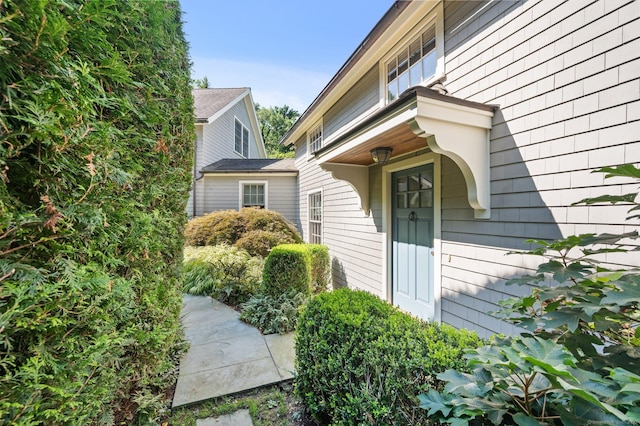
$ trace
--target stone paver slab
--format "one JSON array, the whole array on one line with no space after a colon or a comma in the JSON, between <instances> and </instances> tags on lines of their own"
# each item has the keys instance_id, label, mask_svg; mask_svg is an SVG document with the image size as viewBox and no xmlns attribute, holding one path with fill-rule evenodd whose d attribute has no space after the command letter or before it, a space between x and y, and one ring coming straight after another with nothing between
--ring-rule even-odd
<instances>
[{"instance_id":1,"label":"stone paver slab","mask_svg":"<svg viewBox=\"0 0 640 426\"><path fill-rule=\"evenodd\" d=\"M242 363L255 361L270 356L270 352L261 336L241 336L236 338L212 342L200 345L192 345L189 350L182 358L180 366L180 374L193 374L199 372L215 369Z\"/></svg>"},{"instance_id":2,"label":"stone paver slab","mask_svg":"<svg viewBox=\"0 0 640 426\"><path fill-rule=\"evenodd\" d=\"M281 378L271 356L261 359L191 374L180 374L177 383L172 407L184 405L252 389L266 385L281 382Z\"/></svg>"},{"instance_id":3,"label":"stone paver slab","mask_svg":"<svg viewBox=\"0 0 640 426\"><path fill-rule=\"evenodd\" d=\"M240 410L231 414L222 416L215 418L200 419L196 420L196 426L252 426L252 421L250 415L249 410Z\"/></svg>"},{"instance_id":4,"label":"stone paver slab","mask_svg":"<svg viewBox=\"0 0 640 426\"><path fill-rule=\"evenodd\" d=\"M294 375L295 352L294 333L289 333L284 335L276 334L268 335L264 336L265 341L281 376L283 380L293 379Z\"/></svg>"},{"instance_id":5,"label":"stone paver slab","mask_svg":"<svg viewBox=\"0 0 640 426\"><path fill-rule=\"evenodd\" d=\"M238 320L239 314L232 309L223 305L221 306L215 306L210 303L209 306L200 306L199 309L193 309L187 312L182 311L182 315L181 319L183 324L185 327L205 325L215 325L224 323L228 321L234 320L234 321Z\"/></svg>"},{"instance_id":6,"label":"stone paver slab","mask_svg":"<svg viewBox=\"0 0 640 426\"><path fill-rule=\"evenodd\" d=\"M192 345L206 344L211 342L237 338L241 336L248 335L253 338L261 334L257 329L237 319L232 319L225 322L219 323L210 323L206 322L197 325L193 324L185 328L185 337L189 340Z\"/></svg>"}]
</instances>

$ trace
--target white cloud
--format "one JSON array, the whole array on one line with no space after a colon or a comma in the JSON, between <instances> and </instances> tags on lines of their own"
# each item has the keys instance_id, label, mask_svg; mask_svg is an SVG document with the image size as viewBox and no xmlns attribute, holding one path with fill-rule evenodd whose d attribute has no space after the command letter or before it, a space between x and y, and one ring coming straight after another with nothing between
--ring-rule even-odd
<instances>
[{"instance_id":1,"label":"white cloud","mask_svg":"<svg viewBox=\"0 0 640 426\"><path fill-rule=\"evenodd\" d=\"M287 105L301 113L306 109L329 81L332 75L324 73L279 65L199 57L193 57L192 78L202 78L206 75L211 87L251 87L254 101L264 107Z\"/></svg>"}]
</instances>

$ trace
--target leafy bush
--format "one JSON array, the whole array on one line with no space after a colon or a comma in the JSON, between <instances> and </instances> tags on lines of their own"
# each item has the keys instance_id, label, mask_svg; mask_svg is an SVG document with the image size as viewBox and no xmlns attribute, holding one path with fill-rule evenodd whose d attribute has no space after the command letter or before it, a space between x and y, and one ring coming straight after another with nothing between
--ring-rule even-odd
<instances>
[{"instance_id":1,"label":"leafy bush","mask_svg":"<svg viewBox=\"0 0 640 426\"><path fill-rule=\"evenodd\" d=\"M263 334L286 333L294 330L297 324L301 306L306 302L307 298L304 294L292 292L293 293L284 293L277 296L261 293L254 295L247 302L242 305L242 311L240 318L244 321L258 328Z\"/></svg>"},{"instance_id":2,"label":"leafy bush","mask_svg":"<svg viewBox=\"0 0 640 426\"><path fill-rule=\"evenodd\" d=\"M418 409L416 394L438 386L434 376L448 368L460 368L464 366L462 355L465 348L476 347L480 344L479 338L471 332L421 321L401 312L391 305L368 293L345 288L313 297L302 311L295 337L296 359L296 393L315 417L323 424L418 424L427 422L426 412Z\"/></svg>"},{"instance_id":3,"label":"leafy bush","mask_svg":"<svg viewBox=\"0 0 640 426\"><path fill-rule=\"evenodd\" d=\"M182 341L179 330L181 258L186 204L192 169L193 113L187 49L178 1L6 1L0 2L0 87L2 92L0 106L0 352L0 424L85 424L132 423L137 410L139 423L153 422L163 393L159 388L173 371L173 355Z\"/></svg>"},{"instance_id":4,"label":"leafy bush","mask_svg":"<svg viewBox=\"0 0 640 426\"><path fill-rule=\"evenodd\" d=\"M296 239L289 235L281 232L277 232L261 230L253 230L245 233L241 238L236 241L235 246L244 249L252 255L257 255L263 257L267 257L272 248L278 245L296 243Z\"/></svg>"},{"instance_id":5,"label":"leafy bush","mask_svg":"<svg viewBox=\"0 0 640 426\"><path fill-rule=\"evenodd\" d=\"M237 245L248 250L251 255L265 255L274 245L292 243L301 243L302 239L297 229L278 212L263 209L245 208L240 211L231 210L214 212L204 216L195 218L189 221L185 230L186 245L194 246L213 245L220 244ZM266 241L262 242L256 241L257 236L246 235L254 231L261 231L268 232Z\"/></svg>"},{"instance_id":6,"label":"leafy bush","mask_svg":"<svg viewBox=\"0 0 640 426\"><path fill-rule=\"evenodd\" d=\"M432 392L420 396L423 406L436 419L458 425L465 425L479 418L498 424L538 425L543 424L597 424L616 425L640 423L640 322L640 275L636 269L614 270L604 267L599 258L610 253L627 253L636 257L638 232L633 231L623 234L583 234L552 242L534 241L539 247L527 253L547 258L538 266L536 275L514 278L507 283L534 285L533 293L523 298L513 298L501 302L502 309L497 315L527 330L522 336L498 341L492 345L467 354L467 363L473 374L448 371L438 377L447 382L444 393ZM637 192L618 196L608 195L579 202L586 204L623 202L632 205L629 219L639 219L640 203L636 202ZM598 170L607 173L606 177L625 176L640 180L640 169L628 165Z\"/></svg>"},{"instance_id":7,"label":"leafy bush","mask_svg":"<svg viewBox=\"0 0 640 426\"><path fill-rule=\"evenodd\" d=\"M311 276L311 288L313 292L317 294L326 290L329 288L331 281L331 261L327 246L318 244L307 244L306 247L309 253L310 258Z\"/></svg>"},{"instance_id":8,"label":"leafy bush","mask_svg":"<svg viewBox=\"0 0 640 426\"><path fill-rule=\"evenodd\" d=\"M197 247L185 247L183 272L184 276L183 291L190 294L211 296L216 299L231 305L237 305L246 301L255 293L260 286L263 266L263 258L251 256L244 250L224 245Z\"/></svg>"},{"instance_id":9,"label":"leafy bush","mask_svg":"<svg viewBox=\"0 0 640 426\"><path fill-rule=\"evenodd\" d=\"M277 297L282 294L292 292L307 295L310 293L311 272L311 264L309 252L306 244L287 244L274 247L265 261L263 275L263 281L261 291L265 294Z\"/></svg>"}]
</instances>

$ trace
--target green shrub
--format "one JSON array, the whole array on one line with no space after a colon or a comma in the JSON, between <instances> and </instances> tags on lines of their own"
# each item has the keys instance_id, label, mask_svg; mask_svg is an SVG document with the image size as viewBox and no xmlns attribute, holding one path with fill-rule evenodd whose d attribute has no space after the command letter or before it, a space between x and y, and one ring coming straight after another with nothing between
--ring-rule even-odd
<instances>
[{"instance_id":1,"label":"green shrub","mask_svg":"<svg viewBox=\"0 0 640 426\"><path fill-rule=\"evenodd\" d=\"M240 318L244 321L258 328L263 334L286 333L294 330L298 321L300 308L306 302L307 298L304 294L292 292L294 293L284 293L278 296L274 296L262 293L259 293L251 297L248 302L242 305L242 311Z\"/></svg>"},{"instance_id":2,"label":"green shrub","mask_svg":"<svg viewBox=\"0 0 640 426\"><path fill-rule=\"evenodd\" d=\"M416 395L438 386L435 375L449 368L464 367L463 350L479 346L481 340L473 333L448 326L420 321L401 312L391 305L368 293L346 289L321 294L311 299L302 311L295 336L296 360L296 393L315 417L323 424L418 424L427 422L426 412L419 410Z\"/></svg>"},{"instance_id":3,"label":"green shrub","mask_svg":"<svg viewBox=\"0 0 640 426\"><path fill-rule=\"evenodd\" d=\"M239 246L248 250L252 255L259 254L264 256L273 247L279 244L298 243L302 242L302 238L294 225L277 212L263 209L245 208L240 211L230 210L213 212L207 215L190 220L185 229L186 244L193 246L213 245L220 244L237 245L238 241L242 241ZM268 250L264 245L255 239L260 237L247 235L255 231L263 231L271 234L263 234L268 236Z\"/></svg>"},{"instance_id":4,"label":"green shrub","mask_svg":"<svg viewBox=\"0 0 640 426\"><path fill-rule=\"evenodd\" d=\"M462 425L485 420L497 425L514 423L519 425L566 424L630 425L640 423L640 308L640 275L637 270L638 230L633 230L620 234L590 234L574 235L555 241L527 241L538 246L525 254L543 256L547 260L538 266L535 275L512 278L506 284L527 285L532 291L526 297L501 300L501 311L494 314L526 330L521 336L498 340L487 346L470 352L465 355L471 374L450 370L438 377L447 383L442 394L435 391L420 395L421 405L433 419ZM608 195L580 201L576 204L612 204L623 203L630 206L628 221L640 219L640 204L637 191L620 195ZM614 166L595 171L606 173L605 177L628 177L640 182L640 169L632 165ZM602 256L610 253L628 256L625 263L636 267L612 270L602 263Z\"/></svg>"},{"instance_id":5,"label":"green shrub","mask_svg":"<svg viewBox=\"0 0 640 426\"><path fill-rule=\"evenodd\" d=\"M309 252L305 244L287 244L274 247L265 261L263 276L263 281L261 291L266 294L276 297L284 293L294 292L306 295L310 294L311 270L311 265Z\"/></svg>"},{"instance_id":6,"label":"green shrub","mask_svg":"<svg viewBox=\"0 0 640 426\"><path fill-rule=\"evenodd\" d=\"M224 245L203 247L185 247L184 253L183 278L183 291L190 294L210 296L225 303L234 306L246 301L260 288L263 265L263 258L251 256L244 250Z\"/></svg>"},{"instance_id":7,"label":"green shrub","mask_svg":"<svg viewBox=\"0 0 640 426\"><path fill-rule=\"evenodd\" d=\"M277 231L253 230L245 233L241 238L236 241L235 246L246 250L249 254L263 257L267 257L272 248L278 245L296 243L296 240L290 235Z\"/></svg>"},{"instance_id":8,"label":"green shrub","mask_svg":"<svg viewBox=\"0 0 640 426\"><path fill-rule=\"evenodd\" d=\"M166 394L160 389L174 369L173 360L181 341L179 322L184 211L192 176L194 128L188 52L182 29L179 3L174 1L5 1L0 2L0 170L0 425L154 423L158 416L154 413Z\"/></svg>"},{"instance_id":9,"label":"green shrub","mask_svg":"<svg viewBox=\"0 0 640 426\"><path fill-rule=\"evenodd\" d=\"M311 276L311 288L314 293L319 293L325 291L329 288L331 281L331 261L327 246L318 244L307 244L306 247L309 253L310 258Z\"/></svg>"}]
</instances>

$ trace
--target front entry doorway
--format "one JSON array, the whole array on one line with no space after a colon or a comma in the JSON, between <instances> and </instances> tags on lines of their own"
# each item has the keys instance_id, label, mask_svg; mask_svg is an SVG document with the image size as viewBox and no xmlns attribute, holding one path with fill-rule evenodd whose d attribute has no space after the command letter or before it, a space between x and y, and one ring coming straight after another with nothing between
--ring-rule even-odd
<instances>
[{"instance_id":1,"label":"front entry doorway","mask_svg":"<svg viewBox=\"0 0 640 426\"><path fill-rule=\"evenodd\" d=\"M402 309L424 319L434 319L435 311L434 288L434 167L432 162L418 167L392 173L392 291L393 303Z\"/></svg>"}]
</instances>

